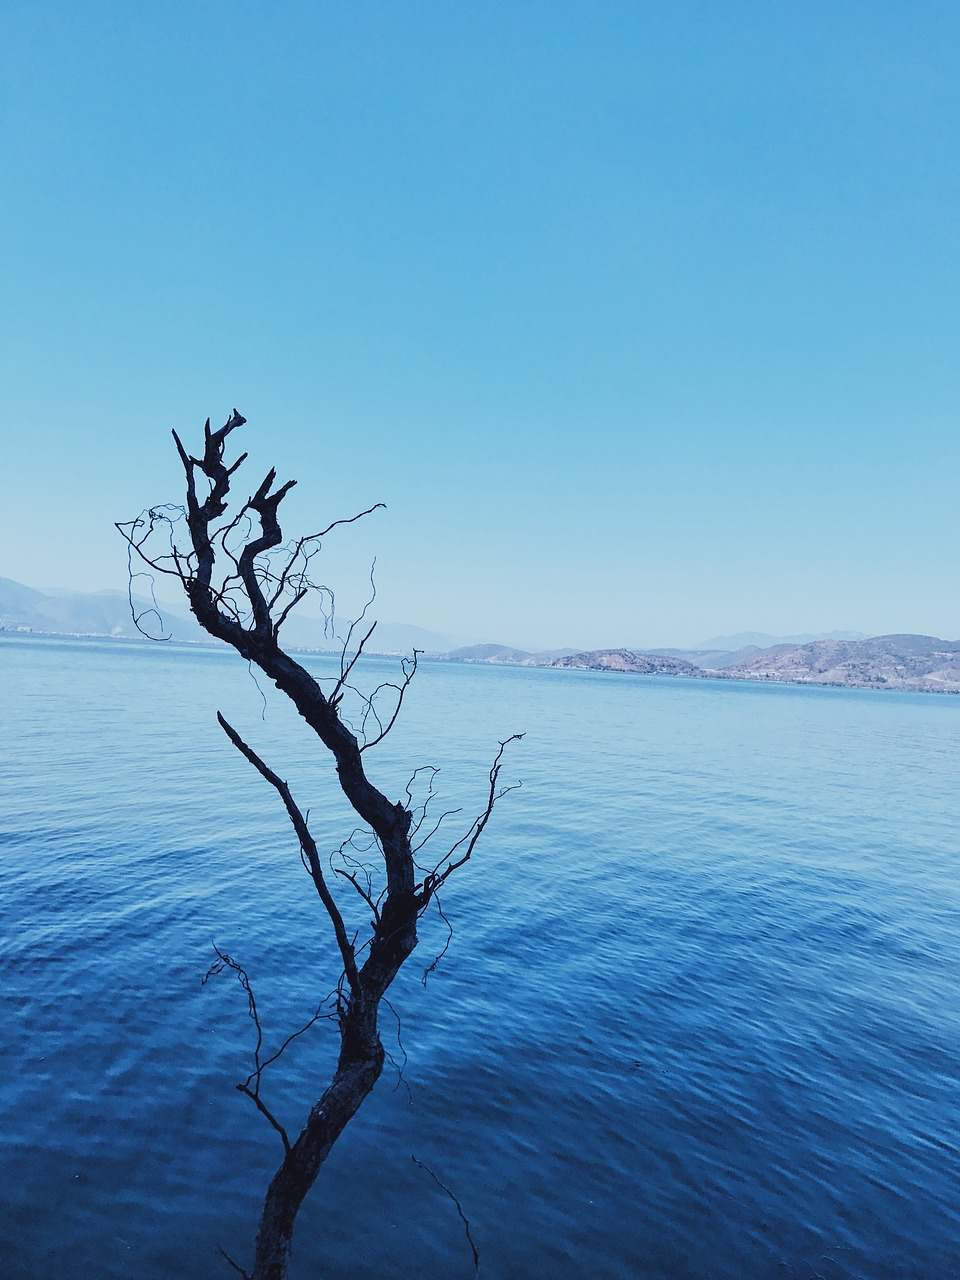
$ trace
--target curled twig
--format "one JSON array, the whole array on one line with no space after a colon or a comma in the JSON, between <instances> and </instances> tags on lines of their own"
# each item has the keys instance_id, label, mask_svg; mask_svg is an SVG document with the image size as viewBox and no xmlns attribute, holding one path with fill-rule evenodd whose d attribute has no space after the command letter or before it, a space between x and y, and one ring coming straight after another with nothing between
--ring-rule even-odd
<instances>
[{"instance_id":1,"label":"curled twig","mask_svg":"<svg viewBox=\"0 0 960 1280\"><path fill-rule=\"evenodd\" d=\"M429 976L435 971L446 954L452 940L454 931L451 923L444 913L441 906L439 897L434 893L433 902L439 915L447 927L448 933L443 947L430 964L424 970L421 976L421 983L425 989Z\"/></svg>"}]
</instances>

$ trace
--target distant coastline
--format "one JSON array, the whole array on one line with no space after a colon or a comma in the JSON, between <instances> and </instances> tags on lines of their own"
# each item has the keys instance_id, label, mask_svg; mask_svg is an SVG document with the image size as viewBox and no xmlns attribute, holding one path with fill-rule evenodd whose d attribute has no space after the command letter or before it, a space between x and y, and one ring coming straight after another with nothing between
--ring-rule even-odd
<instances>
[{"instance_id":1,"label":"distant coastline","mask_svg":"<svg viewBox=\"0 0 960 1280\"><path fill-rule=\"evenodd\" d=\"M684 678L710 678L914 692L960 693L960 642L913 634L862 637L842 632L800 643L746 644L733 648L639 650L621 647L577 651L570 648L531 652L497 642L448 648L443 636L404 623L379 626L368 652L387 656L418 651L424 659L440 662L548 668ZM43 592L0 577L0 634L121 640L162 639L198 647L220 647L203 633L190 615L161 604L156 614L153 602L134 597L137 612L150 622L150 635L144 637L132 621L130 600L124 592ZM343 634L333 635L322 621L293 617L287 633L290 648L305 653L340 653ZM742 637L716 637L716 644L734 643ZM759 641L776 638L757 635Z\"/></svg>"},{"instance_id":2,"label":"distant coastline","mask_svg":"<svg viewBox=\"0 0 960 1280\"><path fill-rule=\"evenodd\" d=\"M935 637L908 634L875 637L856 641L823 640L800 645L777 645L738 657L720 667L701 666L674 656L635 653L623 650L599 650L553 661L547 665L576 669L733 680L749 682L768 682L915 692L960 693L960 642L948 642Z\"/></svg>"}]
</instances>

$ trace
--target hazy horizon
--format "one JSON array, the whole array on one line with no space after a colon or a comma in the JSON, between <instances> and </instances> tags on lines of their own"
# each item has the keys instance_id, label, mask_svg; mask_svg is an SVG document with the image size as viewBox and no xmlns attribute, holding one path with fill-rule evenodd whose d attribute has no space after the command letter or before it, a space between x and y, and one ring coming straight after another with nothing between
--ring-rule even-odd
<instances>
[{"instance_id":1,"label":"hazy horizon","mask_svg":"<svg viewBox=\"0 0 960 1280\"><path fill-rule=\"evenodd\" d=\"M672 640L641 640L604 635L602 624L596 623L592 632L580 633L580 640L567 640L556 636L519 639L509 630L503 636L480 631L468 635L457 635L409 618L390 618L379 614L380 635L386 629L392 634L405 629L425 632L425 636L410 641L419 646L433 647L426 638L428 633L444 644L436 646L451 649L479 644L501 644L535 653L558 649L596 650L606 648L649 650L672 648L699 651L786 642L803 643L820 638L859 639L868 638L868 633L835 628L828 632L773 634L748 628L728 635L717 634L701 638L694 643L680 644ZM174 617L189 618L189 607L185 599L177 601L174 596L155 593L154 600L161 611ZM54 596L75 593L88 594L62 585L17 584ZM311 613L309 597L301 606L302 614L295 612L293 616L317 620L315 608ZM116 594L126 597L126 588L103 587L89 594ZM338 610L339 627L342 628L351 618ZM11 580L0 574L0 584ZM370 618L378 616L375 606ZM583 641L583 633L591 637ZM938 637L950 641L951 637Z\"/></svg>"}]
</instances>

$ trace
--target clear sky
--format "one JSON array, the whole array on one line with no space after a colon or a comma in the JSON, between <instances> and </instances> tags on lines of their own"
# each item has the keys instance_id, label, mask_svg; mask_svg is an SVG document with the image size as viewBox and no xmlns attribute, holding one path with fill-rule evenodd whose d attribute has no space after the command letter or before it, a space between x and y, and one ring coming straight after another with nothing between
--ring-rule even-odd
<instances>
[{"instance_id":1,"label":"clear sky","mask_svg":"<svg viewBox=\"0 0 960 1280\"><path fill-rule=\"evenodd\" d=\"M716 632L854 629L960 635L960 255L960 5L912 0L610 3L605 0L401 0L5 2L0 20L2 143L0 366L0 574L35 586L122 587L125 559L111 522L180 493L170 427L189 437L239 407L253 467L300 478L286 515L291 533L382 500L389 509L329 542L330 577L359 578L377 553L381 618L521 645L692 644Z\"/></svg>"}]
</instances>

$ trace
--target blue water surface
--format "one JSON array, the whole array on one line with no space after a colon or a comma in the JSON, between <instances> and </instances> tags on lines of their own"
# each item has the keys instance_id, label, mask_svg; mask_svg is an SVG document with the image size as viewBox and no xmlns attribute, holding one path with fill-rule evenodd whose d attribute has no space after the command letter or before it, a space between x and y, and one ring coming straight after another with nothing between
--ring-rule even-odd
<instances>
[{"instance_id":1,"label":"blue water surface","mask_svg":"<svg viewBox=\"0 0 960 1280\"><path fill-rule=\"evenodd\" d=\"M960 1274L960 698L424 663L394 735L367 756L375 778L397 799L417 765L438 765L436 814L455 839L483 805L487 771L500 738L526 732L509 750L502 780L524 783L502 801L474 858L448 886L442 903L455 937L425 987L420 978L448 936L434 915L384 1014L384 1036L395 1062L333 1152L299 1218L290 1280L469 1280L474 1264L455 1205L412 1155L457 1195L479 1249L484 1280L802 1277L935 1280ZM329 931L277 798L230 746L214 720L219 707L294 788L324 850L332 853L354 827L323 749L269 687L261 691L233 653L192 647L7 636L0 638L0 977L0 1214L5 1274L20 1280L202 1280L232 1274L217 1247L249 1262L260 1199L281 1154L278 1137L233 1087L249 1073L254 1037L242 990L228 975L200 987L217 943L250 971L269 1049L309 1019L339 977ZM265 1076L264 1095L294 1131L329 1077L337 1035L322 1019ZM365 926L363 903L338 880L354 928ZM393 664L373 659L367 681L391 678ZM332 659L307 659L321 677L333 673Z\"/></svg>"}]
</instances>

